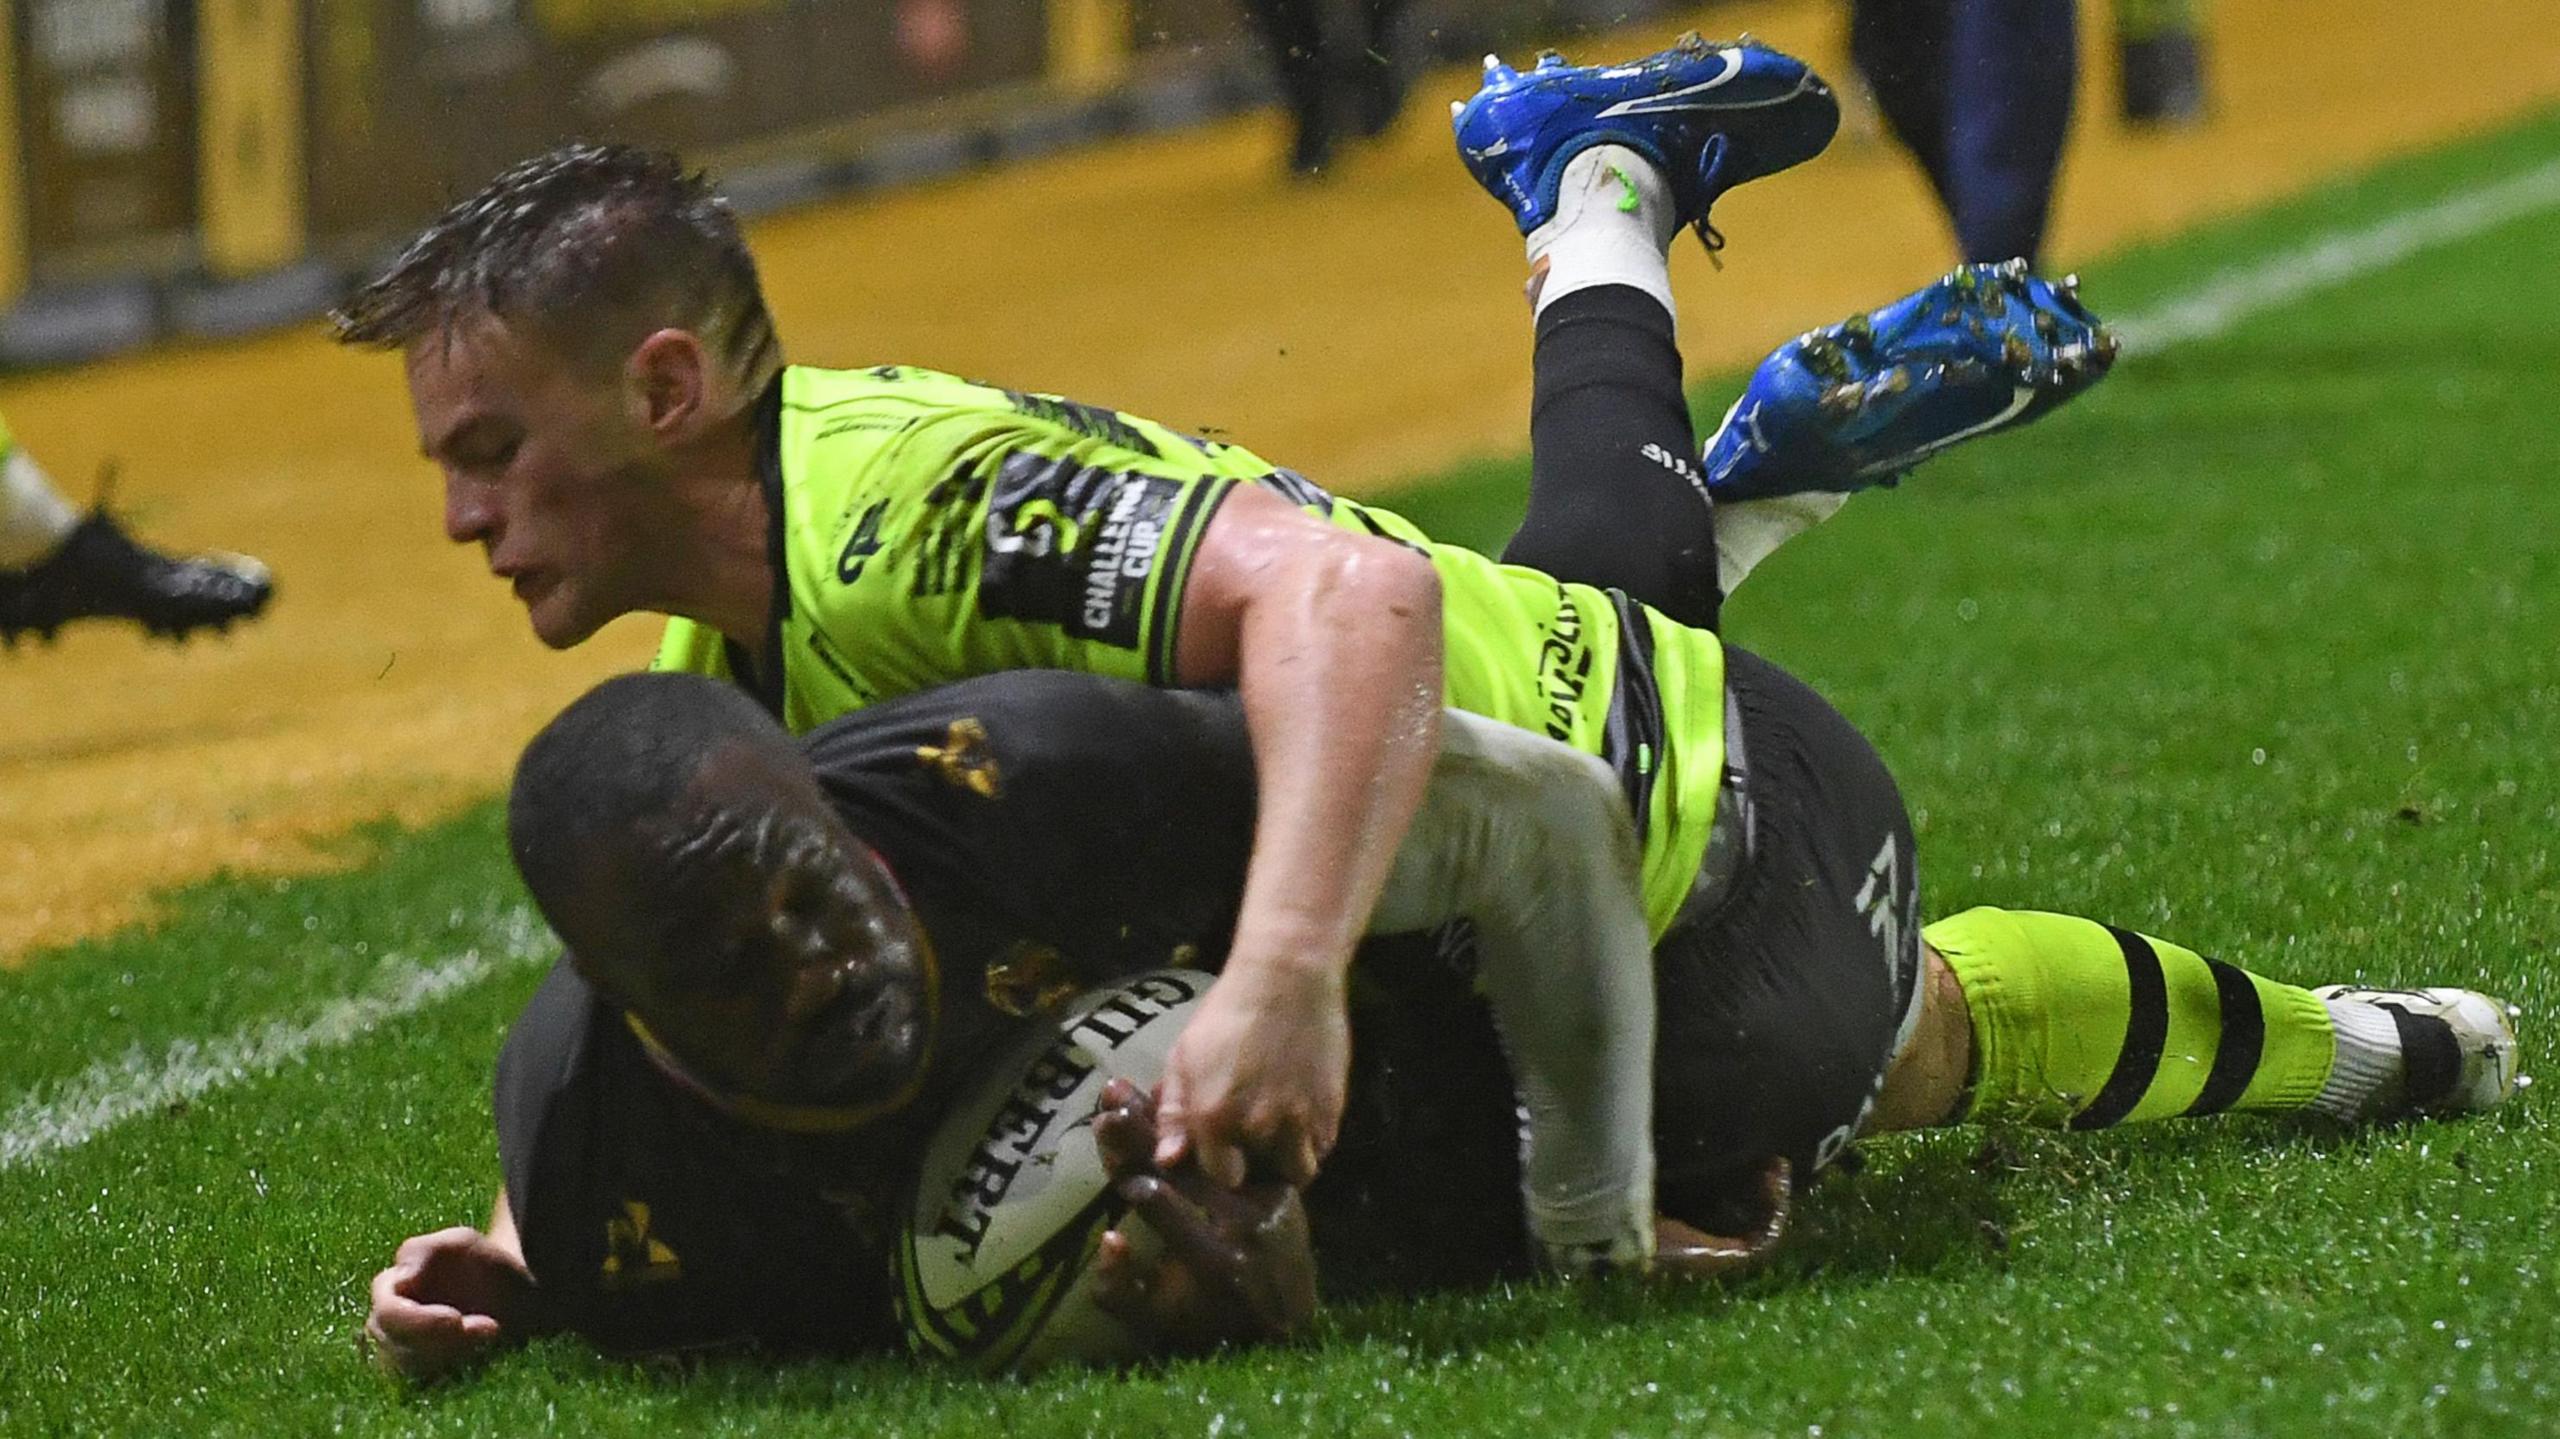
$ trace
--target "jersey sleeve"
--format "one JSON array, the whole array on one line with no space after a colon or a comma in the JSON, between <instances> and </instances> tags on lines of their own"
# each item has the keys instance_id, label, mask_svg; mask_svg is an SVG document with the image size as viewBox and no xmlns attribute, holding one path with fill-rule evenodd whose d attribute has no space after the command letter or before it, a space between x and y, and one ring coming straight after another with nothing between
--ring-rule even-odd
<instances>
[{"instance_id":1,"label":"jersey sleeve","mask_svg":"<svg viewBox=\"0 0 2560 1439\"><path fill-rule=\"evenodd\" d=\"M768 1161L656 1074L615 1008L596 996L564 959L543 982L509 1033L496 1070L495 1113L506 1189L531 1273L562 1324L611 1353L656 1353L747 1345L841 1349L875 1347L893 1336L884 1246L856 1229L809 1180Z\"/></svg>"}]
</instances>

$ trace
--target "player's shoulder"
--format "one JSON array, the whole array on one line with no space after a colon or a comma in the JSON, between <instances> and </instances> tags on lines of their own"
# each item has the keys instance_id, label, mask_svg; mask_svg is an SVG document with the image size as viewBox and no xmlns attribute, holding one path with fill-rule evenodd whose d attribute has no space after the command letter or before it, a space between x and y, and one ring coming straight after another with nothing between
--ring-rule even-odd
<instances>
[{"instance_id":1,"label":"player's shoulder","mask_svg":"<svg viewBox=\"0 0 2560 1439\"><path fill-rule=\"evenodd\" d=\"M794 533L860 521L865 508L900 500L920 500L935 514L950 508L946 502L983 494L985 488L966 479L973 459L992 452L1056 448L1056 439L1016 402L1017 392L921 367L882 365L854 371L792 366L784 373L776 443L789 530ZM872 523L885 519L875 508Z\"/></svg>"},{"instance_id":2,"label":"player's shoulder","mask_svg":"<svg viewBox=\"0 0 2560 1439\"><path fill-rule=\"evenodd\" d=\"M616 1060L641 1058L635 1043L619 1023L619 1011L592 988L565 954L558 958L509 1028L496 1066L496 1098L502 1142L515 1129L530 1143L535 1129L550 1120L562 1095L618 1080ZM628 1055L618 1052L617 1040L630 1047Z\"/></svg>"},{"instance_id":3,"label":"player's shoulder","mask_svg":"<svg viewBox=\"0 0 2560 1439\"><path fill-rule=\"evenodd\" d=\"M575 1204L556 1156L585 1149L593 1117L616 1108L608 1093L619 1081L613 1061L613 1011L562 956L534 992L509 1029L497 1060L493 1098L494 1118L506 1188L520 1223L531 1226Z\"/></svg>"},{"instance_id":4,"label":"player's shoulder","mask_svg":"<svg viewBox=\"0 0 2560 1439\"><path fill-rule=\"evenodd\" d=\"M990 385L924 367L900 364L884 364L843 370L795 364L784 368L782 402L785 415L811 422L823 432L833 420L856 420L866 411L916 412L1000 408L1004 392Z\"/></svg>"},{"instance_id":5,"label":"player's shoulder","mask_svg":"<svg viewBox=\"0 0 2560 1439\"><path fill-rule=\"evenodd\" d=\"M892 364L846 371L794 366L785 371L783 404L786 447L846 454L864 449L933 450L967 448L1001 437L1013 448L1114 451L1143 466L1225 472L1218 462L1232 454L1259 473L1270 468L1234 446L1103 405L913 366Z\"/></svg>"},{"instance_id":6,"label":"player's shoulder","mask_svg":"<svg viewBox=\"0 0 2560 1439\"><path fill-rule=\"evenodd\" d=\"M982 675L886 701L836 718L806 734L803 742L816 770L834 787L861 783L866 778L930 775L988 795L1011 780L1018 785L1127 767L1117 761L1165 766L1194 753L1247 752L1240 705L1231 693L1170 690L1088 673L1053 669L1020 669Z\"/></svg>"}]
</instances>

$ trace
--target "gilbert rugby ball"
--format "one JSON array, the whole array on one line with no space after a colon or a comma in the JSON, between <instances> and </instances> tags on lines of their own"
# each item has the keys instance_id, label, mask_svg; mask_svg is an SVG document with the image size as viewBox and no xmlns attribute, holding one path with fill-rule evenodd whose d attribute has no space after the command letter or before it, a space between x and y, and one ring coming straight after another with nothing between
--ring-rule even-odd
<instances>
[{"instance_id":1,"label":"gilbert rugby ball","mask_svg":"<svg viewBox=\"0 0 2560 1439\"><path fill-rule=\"evenodd\" d=\"M900 1319L911 1350L986 1373L1027 1372L1061 1360L1106 1364L1141 1357L1142 1342L1091 1298L1091 1267L1101 1233L1119 1223L1126 1208L1109 1189L1091 1123L1105 1082L1120 1075L1152 1088L1173 1042L1213 979L1204 972L1164 968L1098 988L1038 1017L1034 1032L997 1062L935 1130L895 1255ZM1123 1228L1143 1259L1154 1240L1143 1223Z\"/></svg>"}]
</instances>

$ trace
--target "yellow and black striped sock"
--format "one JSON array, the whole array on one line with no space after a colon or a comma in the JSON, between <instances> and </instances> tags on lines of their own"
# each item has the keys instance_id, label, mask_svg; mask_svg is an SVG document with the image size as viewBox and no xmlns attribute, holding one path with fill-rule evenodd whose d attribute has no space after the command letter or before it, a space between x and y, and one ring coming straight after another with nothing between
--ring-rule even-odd
<instances>
[{"instance_id":1,"label":"yellow and black striped sock","mask_svg":"<svg viewBox=\"0 0 2560 1439\"><path fill-rule=\"evenodd\" d=\"M1975 1075L1963 1118L2008 1117L2090 1130L2124 1122L2242 1110L2300 1110L2320 1097L2338 1048L2329 1010L2318 997L2176 945L2088 920L2058 914L1977 908L1927 926L1923 937L1947 960L1969 1005L1975 1042Z\"/></svg>"}]
</instances>

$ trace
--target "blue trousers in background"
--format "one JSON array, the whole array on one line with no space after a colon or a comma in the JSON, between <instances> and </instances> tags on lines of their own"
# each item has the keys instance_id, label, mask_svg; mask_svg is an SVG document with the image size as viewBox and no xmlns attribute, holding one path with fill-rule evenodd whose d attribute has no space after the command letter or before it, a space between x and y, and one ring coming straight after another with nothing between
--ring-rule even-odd
<instances>
[{"instance_id":1,"label":"blue trousers in background","mask_svg":"<svg viewBox=\"0 0 2560 1439\"><path fill-rule=\"evenodd\" d=\"M1965 261L2038 260L2072 108L2077 75L2076 0L1852 0L1851 50L1896 138L1917 157L1948 213Z\"/></svg>"}]
</instances>

